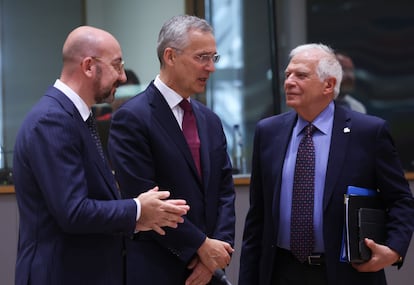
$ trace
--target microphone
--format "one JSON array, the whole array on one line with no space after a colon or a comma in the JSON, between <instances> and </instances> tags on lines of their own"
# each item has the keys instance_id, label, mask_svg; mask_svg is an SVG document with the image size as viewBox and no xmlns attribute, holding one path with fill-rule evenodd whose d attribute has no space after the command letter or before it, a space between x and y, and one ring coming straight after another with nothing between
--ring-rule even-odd
<instances>
[{"instance_id":1,"label":"microphone","mask_svg":"<svg viewBox=\"0 0 414 285\"><path fill-rule=\"evenodd\" d=\"M219 281L223 284L228 285L232 285L228 280L226 276L224 271L221 269L217 269L216 271L215 269L213 276Z\"/></svg>"}]
</instances>

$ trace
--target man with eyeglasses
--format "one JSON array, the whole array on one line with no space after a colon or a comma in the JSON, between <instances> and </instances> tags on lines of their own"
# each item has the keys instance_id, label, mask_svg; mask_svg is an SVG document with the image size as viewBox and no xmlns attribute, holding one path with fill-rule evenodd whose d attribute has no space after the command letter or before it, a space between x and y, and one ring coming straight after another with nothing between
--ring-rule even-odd
<instances>
[{"instance_id":1,"label":"man with eyeglasses","mask_svg":"<svg viewBox=\"0 0 414 285\"><path fill-rule=\"evenodd\" d=\"M179 285L206 284L222 284L212 277L215 272L216 278L230 262L235 231L234 191L231 165L227 152L226 140L220 118L198 101L190 98L192 95L204 92L209 77L215 70L215 64L219 59L211 26L204 20L191 16L176 16L165 22L159 34L157 52L161 67L159 75L150 84L145 91L125 103L113 116L108 145L111 158L124 198L133 197L139 194L138 190L158 185L163 189L168 189L173 197L185 199L192 208L185 217L185 221L174 230L166 229L166 235L161 237L151 232L136 234L134 240L127 240L127 284Z\"/></svg>"},{"instance_id":2,"label":"man with eyeglasses","mask_svg":"<svg viewBox=\"0 0 414 285\"><path fill-rule=\"evenodd\" d=\"M132 236L134 232L153 230L159 234L165 234L165 227L177 227L188 210L184 200L165 200L170 194L155 188L129 199L121 200L117 185L107 161L100 149L99 141L93 126L93 118L90 114L92 105L113 96L118 85L126 80L120 45L112 35L102 30L86 26L82 26L72 31L68 36L63 47L63 67L60 78L47 90L45 94L27 115L17 136L14 151L14 177L20 224L15 280L15 285L98 284L118 285L124 283L124 257L123 236Z\"/></svg>"}]
</instances>

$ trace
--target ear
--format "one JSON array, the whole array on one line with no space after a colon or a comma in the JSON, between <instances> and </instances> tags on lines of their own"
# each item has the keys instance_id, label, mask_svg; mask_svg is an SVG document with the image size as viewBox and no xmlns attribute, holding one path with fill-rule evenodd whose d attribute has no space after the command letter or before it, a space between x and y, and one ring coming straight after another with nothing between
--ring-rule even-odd
<instances>
[{"instance_id":1,"label":"ear","mask_svg":"<svg viewBox=\"0 0 414 285\"><path fill-rule=\"evenodd\" d=\"M329 77L331 78L327 78L324 83L324 93L327 94L334 94L334 90L336 82L336 78L334 77Z\"/></svg>"},{"instance_id":2,"label":"ear","mask_svg":"<svg viewBox=\"0 0 414 285\"><path fill-rule=\"evenodd\" d=\"M168 47L164 50L163 59L164 57L164 63L167 65L173 65L175 61L176 55L175 49Z\"/></svg>"},{"instance_id":3,"label":"ear","mask_svg":"<svg viewBox=\"0 0 414 285\"><path fill-rule=\"evenodd\" d=\"M81 62L81 68L83 72L86 76L91 77L93 74L94 69L93 66L93 58L89 57L85 57Z\"/></svg>"}]
</instances>

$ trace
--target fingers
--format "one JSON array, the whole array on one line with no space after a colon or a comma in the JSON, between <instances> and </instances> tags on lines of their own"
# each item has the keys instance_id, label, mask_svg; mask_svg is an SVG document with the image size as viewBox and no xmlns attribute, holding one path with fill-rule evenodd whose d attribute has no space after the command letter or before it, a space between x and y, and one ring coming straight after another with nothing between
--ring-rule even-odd
<instances>
[{"instance_id":1,"label":"fingers","mask_svg":"<svg viewBox=\"0 0 414 285\"><path fill-rule=\"evenodd\" d=\"M170 195L170 192L168 191L157 191L158 187L154 187L154 188L142 193L137 197L140 201L143 200L163 200L167 199Z\"/></svg>"},{"instance_id":2,"label":"fingers","mask_svg":"<svg viewBox=\"0 0 414 285\"><path fill-rule=\"evenodd\" d=\"M204 264L200 262L198 262L194 268L193 271L187 279L185 283L185 285L198 285L202 284L203 285L209 283L212 278L212 274Z\"/></svg>"},{"instance_id":3,"label":"fingers","mask_svg":"<svg viewBox=\"0 0 414 285\"><path fill-rule=\"evenodd\" d=\"M141 205L141 215L137 223L136 228L138 231L147 230L153 230L161 235L165 235L165 231L161 228L164 227L177 228L179 223L183 223L184 219L182 216L186 215L189 209L186 201L182 199L164 200L170 196L170 192L166 191L158 191L158 187L154 187L154 188L139 195L138 199Z\"/></svg>"},{"instance_id":4,"label":"fingers","mask_svg":"<svg viewBox=\"0 0 414 285\"><path fill-rule=\"evenodd\" d=\"M183 223L184 221L185 220L181 217L177 216L172 216L171 218L167 218L161 222L163 223L158 225L164 227L177 228L179 223Z\"/></svg>"},{"instance_id":5,"label":"fingers","mask_svg":"<svg viewBox=\"0 0 414 285\"><path fill-rule=\"evenodd\" d=\"M160 189L158 188L160 187L156 186L155 187L147 191L156 192Z\"/></svg>"},{"instance_id":6,"label":"fingers","mask_svg":"<svg viewBox=\"0 0 414 285\"><path fill-rule=\"evenodd\" d=\"M178 200L169 200L163 201L162 208L164 211L180 215L184 215L188 212L190 208L189 205L187 205L185 200L180 200L182 199Z\"/></svg>"},{"instance_id":7,"label":"fingers","mask_svg":"<svg viewBox=\"0 0 414 285\"><path fill-rule=\"evenodd\" d=\"M230 255L232 252L233 254L234 250L229 243L225 243L224 247Z\"/></svg>"},{"instance_id":8,"label":"fingers","mask_svg":"<svg viewBox=\"0 0 414 285\"><path fill-rule=\"evenodd\" d=\"M155 196L157 198L161 200L167 199L170 195L170 192L168 191L164 191L154 190L154 189L159 187L154 187L154 188L148 191L147 190L147 194L149 192Z\"/></svg>"},{"instance_id":9,"label":"fingers","mask_svg":"<svg viewBox=\"0 0 414 285\"><path fill-rule=\"evenodd\" d=\"M157 220L158 225L163 226L167 226L176 228L178 226L177 223L183 223L185 219L181 216L186 214L188 212L184 209L179 209L181 208L175 209L175 208L168 211L167 211L161 207L160 208L160 209L153 218Z\"/></svg>"},{"instance_id":10,"label":"fingers","mask_svg":"<svg viewBox=\"0 0 414 285\"><path fill-rule=\"evenodd\" d=\"M371 259L364 263L360 264L351 264L355 269L360 272L376 272L383 269L388 266L394 263L397 258L398 260L399 254L388 247L380 244L375 243L375 241L365 238L365 244L370 248L371 252Z\"/></svg>"},{"instance_id":11,"label":"fingers","mask_svg":"<svg viewBox=\"0 0 414 285\"><path fill-rule=\"evenodd\" d=\"M158 190L158 186L155 187L139 195L138 198L142 203L144 199L145 200L158 200L160 203L160 207L165 210L165 211L182 215L186 214L190 208L185 199L173 199L165 200L170 196L170 192L168 191L160 191Z\"/></svg>"},{"instance_id":12,"label":"fingers","mask_svg":"<svg viewBox=\"0 0 414 285\"><path fill-rule=\"evenodd\" d=\"M196 257L192 259L187 267L189 269L193 269L197 264L198 262L199 264L199 261L198 257Z\"/></svg>"},{"instance_id":13,"label":"fingers","mask_svg":"<svg viewBox=\"0 0 414 285\"><path fill-rule=\"evenodd\" d=\"M215 269L220 269L224 268L228 266L231 260L231 259L230 255L226 255L221 263L219 263L219 267Z\"/></svg>"},{"instance_id":14,"label":"fingers","mask_svg":"<svg viewBox=\"0 0 414 285\"><path fill-rule=\"evenodd\" d=\"M161 235L165 235L166 234L164 230L159 226L155 224L152 225L152 227L148 227L138 223L136 225L136 230L139 231L148 231L152 230L156 232Z\"/></svg>"},{"instance_id":15,"label":"fingers","mask_svg":"<svg viewBox=\"0 0 414 285\"><path fill-rule=\"evenodd\" d=\"M225 242L219 240L211 239L207 237L204 243L200 247L197 252L200 258L202 263L206 265L211 272L213 272L217 269L221 269L226 267L230 262L231 258L230 253L234 251L229 244Z\"/></svg>"},{"instance_id":16,"label":"fingers","mask_svg":"<svg viewBox=\"0 0 414 285\"><path fill-rule=\"evenodd\" d=\"M148 210L146 214L142 214L140 218L137 223L136 228L139 231L144 231L153 230L162 235L165 235L165 231L161 228L164 227L177 228L179 223L183 223L184 219L180 216L166 213L161 211L161 212L148 213Z\"/></svg>"},{"instance_id":17,"label":"fingers","mask_svg":"<svg viewBox=\"0 0 414 285\"><path fill-rule=\"evenodd\" d=\"M154 231L161 235L165 235L165 231L159 226L156 224L154 224L152 228Z\"/></svg>"},{"instance_id":18,"label":"fingers","mask_svg":"<svg viewBox=\"0 0 414 285\"><path fill-rule=\"evenodd\" d=\"M183 205L188 206L186 200L182 199L168 199L170 200L165 200L166 203L171 204L178 206L179 206Z\"/></svg>"},{"instance_id":19,"label":"fingers","mask_svg":"<svg viewBox=\"0 0 414 285\"><path fill-rule=\"evenodd\" d=\"M165 235L164 227L177 228L179 223L183 223L184 219L182 216L186 215L190 208L185 200L181 199L176 199L166 200L170 195L170 191L159 191L158 187L155 187L143 193L137 197L141 205L141 215L137 222L136 229L139 231L144 231L153 230L161 235Z\"/></svg>"}]
</instances>

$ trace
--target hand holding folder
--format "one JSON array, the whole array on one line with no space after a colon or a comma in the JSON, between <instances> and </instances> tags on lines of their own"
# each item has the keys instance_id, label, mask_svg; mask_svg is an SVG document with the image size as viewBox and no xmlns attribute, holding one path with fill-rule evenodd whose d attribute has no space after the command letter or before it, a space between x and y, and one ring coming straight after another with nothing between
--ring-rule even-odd
<instances>
[{"instance_id":1,"label":"hand holding folder","mask_svg":"<svg viewBox=\"0 0 414 285\"><path fill-rule=\"evenodd\" d=\"M343 250L342 249L341 261L360 263L367 261L371 258L371 251L365 244L364 238L369 238L373 240L377 243L384 243L386 234L385 224L386 216L385 209L381 200L378 195L377 191L370 189L352 186L349 186L347 193L345 196L345 218Z\"/></svg>"}]
</instances>

